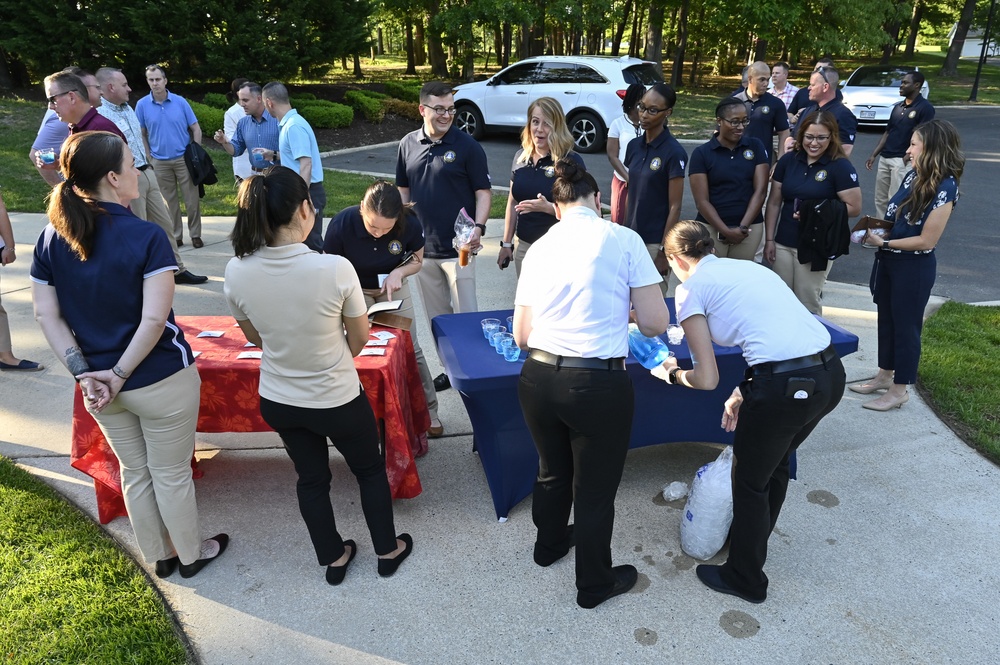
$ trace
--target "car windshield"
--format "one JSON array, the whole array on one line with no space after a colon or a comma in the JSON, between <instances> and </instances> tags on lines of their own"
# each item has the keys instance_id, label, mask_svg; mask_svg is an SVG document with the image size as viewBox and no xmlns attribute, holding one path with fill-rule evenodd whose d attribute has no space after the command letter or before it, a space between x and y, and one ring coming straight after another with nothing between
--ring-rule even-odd
<instances>
[{"instance_id":1,"label":"car windshield","mask_svg":"<svg viewBox=\"0 0 1000 665\"><path fill-rule=\"evenodd\" d=\"M859 71L852 75L847 84L849 87L898 87L902 82L903 77L913 70L904 69L864 69Z\"/></svg>"},{"instance_id":2,"label":"car windshield","mask_svg":"<svg viewBox=\"0 0 1000 665\"><path fill-rule=\"evenodd\" d=\"M652 63L643 63L626 68L623 72L624 82L629 85L637 83L649 86L663 81L663 79Z\"/></svg>"}]
</instances>

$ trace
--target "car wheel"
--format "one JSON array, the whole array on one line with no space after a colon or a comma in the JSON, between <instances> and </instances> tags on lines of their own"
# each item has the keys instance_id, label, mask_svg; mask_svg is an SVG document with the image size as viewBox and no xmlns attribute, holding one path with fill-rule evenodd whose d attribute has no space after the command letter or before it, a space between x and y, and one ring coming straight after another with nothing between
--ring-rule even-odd
<instances>
[{"instance_id":1,"label":"car wheel","mask_svg":"<svg viewBox=\"0 0 1000 665\"><path fill-rule=\"evenodd\" d=\"M582 153L595 153L601 150L605 145L606 133L603 123L599 117L592 113L584 111L574 115L570 122L570 131L573 138L576 151Z\"/></svg>"},{"instance_id":2,"label":"car wheel","mask_svg":"<svg viewBox=\"0 0 1000 665\"><path fill-rule=\"evenodd\" d=\"M458 129L470 135L477 140L483 137L485 128L482 115L478 109L472 105L464 105L458 108L455 124Z\"/></svg>"}]
</instances>

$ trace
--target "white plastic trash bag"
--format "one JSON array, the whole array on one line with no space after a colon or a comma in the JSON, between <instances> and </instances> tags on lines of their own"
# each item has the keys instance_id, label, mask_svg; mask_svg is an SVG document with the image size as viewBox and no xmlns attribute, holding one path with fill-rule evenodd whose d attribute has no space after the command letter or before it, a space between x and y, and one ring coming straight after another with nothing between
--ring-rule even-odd
<instances>
[{"instance_id":1,"label":"white plastic trash bag","mask_svg":"<svg viewBox=\"0 0 1000 665\"><path fill-rule=\"evenodd\" d=\"M725 543L733 517L731 474L733 459L733 446L727 446L715 461L710 462L699 469L693 481L681 521L680 535L682 550L691 557L701 560L707 560L713 557Z\"/></svg>"}]
</instances>

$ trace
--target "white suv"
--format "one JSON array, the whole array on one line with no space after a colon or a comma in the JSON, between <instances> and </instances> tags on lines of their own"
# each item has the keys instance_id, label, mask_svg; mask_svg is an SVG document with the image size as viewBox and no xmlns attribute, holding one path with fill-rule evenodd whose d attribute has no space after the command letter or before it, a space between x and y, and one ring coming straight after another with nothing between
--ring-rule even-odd
<instances>
[{"instance_id":1,"label":"white suv","mask_svg":"<svg viewBox=\"0 0 1000 665\"><path fill-rule=\"evenodd\" d=\"M582 56L540 56L523 60L506 68L487 80L458 86L455 93L455 104L457 108L456 126L479 140L487 130L500 129L520 131L526 125L528 104L540 97L547 96L557 99L563 107L577 152L592 153L600 151L605 146L607 127L622 112L621 103L628 85L638 83L648 86L663 80L654 63L630 57Z\"/></svg>"}]
</instances>

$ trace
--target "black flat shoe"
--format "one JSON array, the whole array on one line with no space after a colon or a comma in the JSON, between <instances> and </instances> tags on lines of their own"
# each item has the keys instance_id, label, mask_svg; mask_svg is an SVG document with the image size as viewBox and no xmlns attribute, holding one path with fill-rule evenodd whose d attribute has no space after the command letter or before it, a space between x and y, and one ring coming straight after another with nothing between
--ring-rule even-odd
<instances>
[{"instance_id":1,"label":"black flat shoe","mask_svg":"<svg viewBox=\"0 0 1000 665\"><path fill-rule=\"evenodd\" d=\"M357 546L354 540L347 540L343 542L345 548L350 547L350 553L347 562L341 566L327 566L326 571L326 580L328 584L335 586L341 584L345 578L347 570L357 553Z\"/></svg>"},{"instance_id":2,"label":"black flat shoe","mask_svg":"<svg viewBox=\"0 0 1000 665\"><path fill-rule=\"evenodd\" d=\"M198 249L204 247L204 243L200 237L191 238L193 248Z\"/></svg>"},{"instance_id":3,"label":"black flat shoe","mask_svg":"<svg viewBox=\"0 0 1000 665\"><path fill-rule=\"evenodd\" d=\"M592 594L582 592L578 592L577 602L579 606L585 609L592 609L609 599L627 592L636 584L638 576L636 568L630 565L621 565L613 568L612 571L615 577L615 581L611 590L603 596L595 596Z\"/></svg>"},{"instance_id":4,"label":"black flat shoe","mask_svg":"<svg viewBox=\"0 0 1000 665\"><path fill-rule=\"evenodd\" d=\"M186 285L195 285L207 282L208 278L207 276L202 276L196 275L187 270L183 270L174 274L174 278L175 284Z\"/></svg>"},{"instance_id":5,"label":"black flat shoe","mask_svg":"<svg viewBox=\"0 0 1000 665\"><path fill-rule=\"evenodd\" d=\"M443 373L436 377L433 381L434 386L436 392L444 391L450 388L451 386L449 377Z\"/></svg>"},{"instance_id":6,"label":"black flat shoe","mask_svg":"<svg viewBox=\"0 0 1000 665\"><path fill-rule=\"evenodd\" d=\"M696 575L706 586L715 591L726 594L738 597L748 602L756 604L763 603L766 599L766 594L761 597L752 596L741 591L731 586L722 579L720 571L721 566L715 565L698 565L696 568Z\"/></svg>"},{"instance_id":7,"label":"black flat shoe","mask_svg":"<svg viewBox=\"0 0 1000 665\"><path fill-rule=\"evenodd\" d=\"M180 559L176 556L174 556L169 558L157 561L155 565L155 573L158 578L166 578L173 574L176 569Z\"/></svg>"},{"instance_id":8,"label":"black flat shoe","mask_svg":"<svg viewBox=\"0 0 1000 665\"><path fill-rule=\"evenodd\" d=\"M554 553L551 548L544 548L536 542L534 547L533 556L534 561L538 566L547 567L564 557L575 544L575 540L574 525L570 524L566 529L565 544L565 549L561 549Z\"/></svg>"},{"instance_id":9,"label":"black flat shoe","mask_svg":"<svg viewBox=\"0 0 1000 665\"><path fill-rule=\"evenodd\" d=\"M401 553L394 558L390 559L378 559L378 574L383 577L389 577L393 575L401 564L411 553L413 549L413 542L412 538L409 534L403 533L398 536L398 539L403 541L405 548Z\"/></svg>"},{"instance_id":10,"label":"black flat shoe","mask_svg":"<svg viewBox=\"0 0 1000 665\"><path fill-rule=\"evenodd\" d=\"M179 562L179 570L182 577L186 579L194 576L210 563L220 557L225 551L229 542L229 536L223 533L215 536L209 539L219 543L219 551L214 557L208 558L201 558L188 565Z\"/></svg>"}]
</instances>

